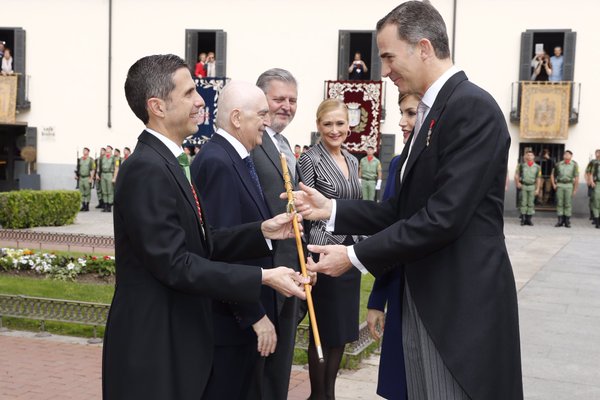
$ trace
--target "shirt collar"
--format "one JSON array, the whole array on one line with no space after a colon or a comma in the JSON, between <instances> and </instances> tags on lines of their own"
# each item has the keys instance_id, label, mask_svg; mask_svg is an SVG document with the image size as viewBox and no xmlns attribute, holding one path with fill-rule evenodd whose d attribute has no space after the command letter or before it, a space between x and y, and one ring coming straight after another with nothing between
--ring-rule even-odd
<instances>
[{"instance_id":1,"label":"shirt collar","mask_svg":"<svg viewBox=\"0 0 600 400\"><path fill-rule=\"evenodd\" d=\"M250 155L248 151L239 140L221 128L219 128L215 133L221 136L225 139L231 144L242 159L246 158Z\"/></svg>"},{"instance_id":2,"label":"shirt collar","mask_svg":"<svg viewBox=\"0 0 600 400\"><path fill-rule=\"evenodd\" d=\"M182 146L177 144L162 134L158 132L148 128L144 129L149 133L156 137L159 140L171 151L176 158L183 153L183 149Z\"/></svg>"},{"instance_id":3,"label":"shirt collar","mask_svg":"<svg viewBox=\"0 0 600 400\"><path fill-rule=\"evenodd\" d=\"M427 90L421 100L430 110L432 107L440 91L446 82L455 74L461 70L453 64L452 66L441 75Z\"/></svg>"}]
</instances>

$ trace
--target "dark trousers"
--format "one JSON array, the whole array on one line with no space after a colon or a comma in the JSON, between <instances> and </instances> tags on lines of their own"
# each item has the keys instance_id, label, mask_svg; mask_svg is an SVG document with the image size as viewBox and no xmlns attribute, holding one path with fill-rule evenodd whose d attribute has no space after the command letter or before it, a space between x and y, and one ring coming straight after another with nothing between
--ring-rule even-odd
<instances>
[{"instance_id":1,"label":"dark trousers","mask_svg":"<svg viewBox=\"0 0 600 400\"><path fill-rule=\"evenodd\" d=\"M264 358L260 356L257 350L257 344L254 342L250 344L231 346L216 346L214 352L213 365L210 377L202 399L205 400L221 400L228 399L232 400L261 399L261 387L264 364Z\"/></svg>"},{"instance_id":2,"label":"dark trousers","mask_svg":"<svg viewBox=\"0 0 600 400\"><path fill-rule=\"evenodd\" d=\"M278 327L279 327L276 351L271 355L265 359L263 387L263 399L268 400L286 399L289 387L289 381L293 359L299 308L297 297L292 297L284 299L284 303L278 318Z\"/></svg>"}]
</instances>

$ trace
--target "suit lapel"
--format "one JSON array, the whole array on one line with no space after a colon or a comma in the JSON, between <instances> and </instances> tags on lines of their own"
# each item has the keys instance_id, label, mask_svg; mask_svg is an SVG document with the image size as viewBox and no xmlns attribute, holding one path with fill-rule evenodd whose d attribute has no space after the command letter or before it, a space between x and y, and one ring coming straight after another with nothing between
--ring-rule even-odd
<instances>
[{"instance_id":1,"label":"suit lapel","mask_svg":"<svg viewBox=\"0 0 600 400\"><path fill-rule=\"evenodd\" d=\"M449 98L459 83L467 79L465 73L461 71L450 77L450 78L443 86L436 98L432 107L424 121L417 136L409 157L407 161L407 165L404 172L404 177L407 177L419 156L427 146L427 138L431 127L431 134L433 135L436 129L435 122L432 127L432 121L437 121L445 108L446 105ZM402 154L404 155L405 150L409 146L405 146ZM410 138L412 140L414 136L414 131ZM402 158L400 165L402 165Z\"/></svg>"},{"instance_id":2,"label":"suit lapel","mask_svg":"<svg viewBox=\"0 0 600 400\"><path fill-rule=\"evenodd\" d=\"M402 167L406 161L406 160L408 156L409 145L414 135L414 131L413 131L410 136L401 153L400 158L398 162L398 166L397 171L395 178L396 182L396 192L399 192L402 185L402 179L401 175Z\"/></svg>"},{"instance_id":3,"label":"suit lapel","mask_svg":"<svg viewBox=\"0 0 600 400\"><path fill-rule=\"evenodd\" d=\"M215 135L210 139L216 144L222 146L230 158L243 186L255 203L260 212L263 219L268 219L270 216L263 197L254 183L246 165L238 153L230 143L226 139L219 135Z\"/></svg>"},{"instance_id":4,"label":"suit lapel","mask_svg":"<svg viewBox=\"0 0 600 400\"><path fill-rule=\"evenodd\" d=\"M271 138L269 137L263 139L263 144L253 151L263 151L266 155L268 159L272 162L279 174L283 183L283 172L281 164L280 154L278 149ZM263 134L268 135L268 133L266 132Z\"/></svg>"},{"instance_id":5,"label":"suit lapel","mask_svg":"<svg viewBox=\"0 0 600 400\"><path fill-rule=\"evenodd\" d=\"M146 144L156 151L164 160L165 165L174 177L185 199L193 211L199 227L202 232L204 231L193 194L190 184L177 160L170 150L159 140L151 134L145 131L139 136L138 140ZM204 238L204 234L200 236Z\"/></svg>"}]
</instances>

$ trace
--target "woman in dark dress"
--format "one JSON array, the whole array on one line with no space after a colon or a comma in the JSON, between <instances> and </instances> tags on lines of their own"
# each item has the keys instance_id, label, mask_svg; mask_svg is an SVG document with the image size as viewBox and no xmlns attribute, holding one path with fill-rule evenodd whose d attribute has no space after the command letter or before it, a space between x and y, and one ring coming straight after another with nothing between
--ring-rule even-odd
<instances>
[{"instance_id":1,"label":"woman in dark dress","mask_svg":"<svg viewBox=\"0 0 600 400\"><path fill-rule=\"evenodd\" d=\"M335 382L345 345L358 339L360 286L361 274L355 267L336 279L319 273L317 285L311 290L324 354L325 363L319 363L314 341L311 334L308 353L309 357L309 373L311 385L311 400L335 399ZM320 135L320 142L299 157L299 165L305 184L316 189L328 198L343 199L361 199L361 189L358 177L358 160L341 147L349 134L348 111L344 103L336 99L327 99L322 102L317 111L317 129ZM321 245L332 244L355 244L356 237L341 235L333 235L325 230L326 221L314 221L311 226L308 243Z\"/></svg>"},{"instance_id":2,"label":"woman in dark dress","mask_svg":"<svg viewBox=\"0 0 600 400\"><path fill-rule=\"evenodd\" d=\"M394 270L375 280L368 303L367 323L372 336L377 340L381 339L385 327L380 359L377 394L389 400L406 400L407 396L404 357L401 338L402 334L401 319L403 290L404 284L404 271L402 267ZM407 93L399 97L399 103L401 118L399 125L403 133L403 143L406 144L416 122L417 108L421 98L418 94ZM399 155L392 160L382 201L385 201L394 196L396 191L395 186L396 176L400 167L399 162ZM387 307L387 314L383 312Z\"/></svg>"}]
</instances>

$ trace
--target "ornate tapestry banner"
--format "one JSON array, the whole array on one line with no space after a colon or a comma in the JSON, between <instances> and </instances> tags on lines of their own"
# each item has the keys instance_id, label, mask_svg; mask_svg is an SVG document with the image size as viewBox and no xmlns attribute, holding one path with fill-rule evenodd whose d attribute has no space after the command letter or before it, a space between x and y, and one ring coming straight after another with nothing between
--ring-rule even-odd
<instances>
[{"instance_id":1,"label":"ornate tapestry banner","mask_svg":"<svg viewBox=\"0 0 600 400\"><path fill-rule=\"evenodd\" d=\"M16 108L17 86L17 81L18 77L15 75L10 75L8 76L0 76L0 122L5 123L14 124L16 121Z\"/></svg>"},{"instance_id":2,"label":"ornate tapestry banner","mask_svg":"<svg viewBox=\"0 0 600 400\"><path fill-rule=\"evenodd\" d=\"M382 81L326 81L326 98L337 98L343 101L348 107L351 132L345 143L348 151L355 153L366 153L367 146L372 146L378 151L381 137L380 132L380 124L382 104Z\"/></svg>"},{"instance_id":3,"label":"ornate tapestry banner","mask_svg":"<svg viewBox=\"0 0 600 400\"><path fill-rule=\"evenodd\" d=\"M521 108L520 119L520 139L568 139L568 127L570 107L571 82L562 82L558 83L546 82L521 82L522 86Z\"/></svg>"},{"instance_id":4,"label":"ornate tapestry banner","mask_svg":"<svg viewBox=\"0 0 600 400\"><path fill-rule=\"evenodd\" d=\"M193 145L198 144L202 144L209 140L212 135L216 130L215 124L217 109L217 104L220 92L228 82L230 78L203 78L195 79L196 84L196 88L198 92L204 100L205 104L205 119L204 123L198 126L199 131L184 140L184 145L189 144Z\"/></svg>"}]
</instances>

